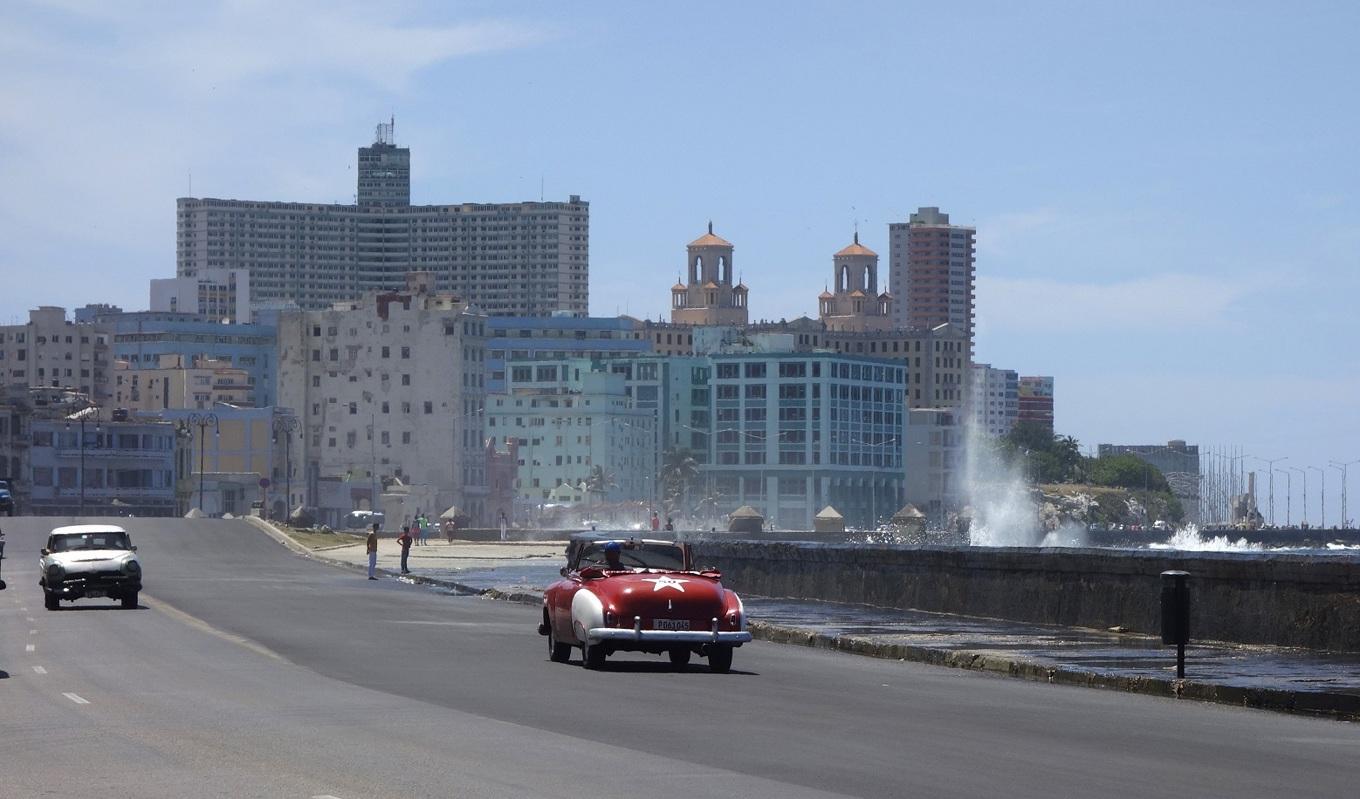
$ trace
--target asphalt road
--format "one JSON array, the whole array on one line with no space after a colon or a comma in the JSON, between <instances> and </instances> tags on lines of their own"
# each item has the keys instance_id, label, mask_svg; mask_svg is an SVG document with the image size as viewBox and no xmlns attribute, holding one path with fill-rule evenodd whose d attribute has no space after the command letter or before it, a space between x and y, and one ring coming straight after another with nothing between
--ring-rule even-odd
<instances>
[{"instance_id":1,"label":"asphalt road","mask_svg":"<svg viewBox=\"0 0 1360 799\"><path fill-rule=\"evenodd\" d=\"M87 600L47 613L36 583L38 549L47 530L65 519L0 520L8 540L0 605L0 796L319 797L743 796L1291 797L1354 795L1360 780L1360 727L1351 724L1023 681L758 642L737 650L733 674L714 675L698 660L680 674L651 656L616 655L602 673L549 662L534 608L441 593L391 580L374 581L297 556L243 522L125 519L143 559L146 586L141 610L125 611L104 600Z\"/></svg>"}]
</instances>

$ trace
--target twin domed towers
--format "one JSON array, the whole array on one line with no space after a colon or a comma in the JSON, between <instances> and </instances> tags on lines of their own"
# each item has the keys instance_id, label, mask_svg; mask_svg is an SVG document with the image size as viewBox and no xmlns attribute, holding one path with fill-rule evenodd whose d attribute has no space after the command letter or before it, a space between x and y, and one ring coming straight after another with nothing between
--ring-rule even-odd
<instances>
[{"instance_id":1,"label":"twin domed towers","mask_svg":"<svg viewBox=\"0 0 1360 799\"><path fill-rule=\"evenodd\" d=\"M748 324L748 286L733 280L733 244L714 234L711 221L707 233L687 245L688 283L681 281L672 287L671 321L675 324L744 326ZM819 297L819 316L829 331L861 332L891 329L892 296L886 291L879 293L877 277L878 255L859 243L856 231L853 243L832 256L836 291L824 291Z\"/></svg>"}]
</instances>

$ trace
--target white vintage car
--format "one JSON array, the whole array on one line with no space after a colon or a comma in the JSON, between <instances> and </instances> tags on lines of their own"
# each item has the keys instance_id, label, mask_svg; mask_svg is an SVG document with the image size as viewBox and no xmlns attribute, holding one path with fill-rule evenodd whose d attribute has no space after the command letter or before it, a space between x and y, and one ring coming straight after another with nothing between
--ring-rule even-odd
<instances>
[{"instance_id":1,"label":"white vintage car","mask_svg":"<svg viewBox=\"0 0 1360 799\"><path fill-rule=\"evenodd\" d=\"M105 597L121 600L123 608L136 608L138 593L142 586L141 564L127 532L121 527L110 525L76 525L55 528L51 532L40 558L40 586L44 589L45 607L49 610L57 610L61 600L73 600L82 598Z\"/></svg>"}]
</instances>

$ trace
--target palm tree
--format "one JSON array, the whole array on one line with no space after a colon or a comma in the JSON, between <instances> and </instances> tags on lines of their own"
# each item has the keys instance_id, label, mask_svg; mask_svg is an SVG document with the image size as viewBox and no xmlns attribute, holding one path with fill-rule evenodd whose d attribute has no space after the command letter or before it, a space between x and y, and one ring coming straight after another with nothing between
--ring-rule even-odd
<instances>
[{"instance_id":1,"label":"palm tree","mask_svg":"<svg viewBox=\"0 0 1360 799\"><path fill-rule=\"evenodd\" d=\"M601 465L594 465L585 483L586 489L589 493L603 497L612 489L618 487L615 477Z\"/></svg>"},{"instance_id":2,"label":"palm tree","mask_svg":"<svg viewBox=\"0 0 1360 799\"><path fill-rule=\"evenodd\" d=\"M674 515L677 509L683 504L682 499L688 495L699 473L698 461L690 450L682 448L667 451L663 456L660 479L663 490L663 501L668 515Z\"/></svg>"}]
</instances>

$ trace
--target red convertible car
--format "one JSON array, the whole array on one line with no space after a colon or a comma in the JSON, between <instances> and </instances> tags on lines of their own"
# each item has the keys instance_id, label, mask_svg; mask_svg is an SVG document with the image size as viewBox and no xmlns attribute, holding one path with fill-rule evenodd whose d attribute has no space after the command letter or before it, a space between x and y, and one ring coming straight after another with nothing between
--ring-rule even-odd
<instances>
[{"instance_id":1,"label":"red convertible car","mask_svg":"<svg viewBox=\"0 0 1360 799\"><path fill-rule=\"evenodd\" d=\"M609 654L620 651L666 653L675 667L684 668L694 653L707 658L712 672L728 672L731 667L734 648L753 639L746 627L742 602L734 592L723 588L718 571L694 569L689 545L665 540L610 538L589 534L572 538L567 549L567 566L560 570L563 578L550 585L544 595L543 619L538 631L547 637L551 661L567 662L573 647L581 647L584 668L599 669Z\"/></svg>"}]
</instances>

